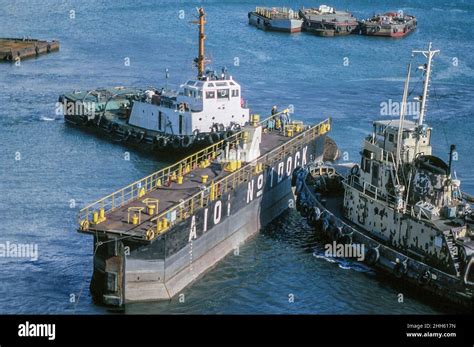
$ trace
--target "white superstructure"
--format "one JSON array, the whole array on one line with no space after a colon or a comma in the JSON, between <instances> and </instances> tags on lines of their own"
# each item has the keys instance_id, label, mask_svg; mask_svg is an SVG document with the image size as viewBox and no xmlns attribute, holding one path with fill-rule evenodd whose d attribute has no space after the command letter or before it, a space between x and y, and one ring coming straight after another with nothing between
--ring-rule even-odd
<instances>
[{"instance_id":1,"label":"white superstructure","mask_svg":"<svg viewBox=\"0 0 474 347\"><path fill-rule=\"evenodd\" d=\"M232 77L223 73L220 78L210 73L201 79L191 80L180 86L178 93L164 90L160 92L149 92L145 100L134 102L128 124L145 129L161 132L172 135L196 135L200 133L209 133L235 129L249 121L249 109L244 107L241 95L241 87Z\"/></svg>"}]
</instances>

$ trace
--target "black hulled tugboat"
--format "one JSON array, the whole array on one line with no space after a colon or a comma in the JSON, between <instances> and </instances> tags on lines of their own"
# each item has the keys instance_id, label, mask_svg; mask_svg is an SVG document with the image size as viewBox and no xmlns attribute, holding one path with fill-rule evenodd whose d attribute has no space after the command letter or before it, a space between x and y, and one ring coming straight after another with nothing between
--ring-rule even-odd
<instances>
[{"instance_id":1,"label":"black hulled tugboat","mask_svg":"<svg viewBox=\"0 0 474 347\"><path fill-rule=\"evenodd\" d=\"M364 247L364 260L367 264L392 275L399 281L406 281L447 300L472 308L474 285L474 215L470 205L474 199L460 189L461 183L452 172L452 155L455 148L453 144L450 149L450 156L447 162L432 154L431 137L432 128L424 122L433 57L440 52L432 49L430 43L428 51L413 51L427 58L427 62L419 67L424 72L424 87L420 102L420 113L417 121L405 120L410 71L409 67L399 119L374 121L372 133L364 138L360 164L354 166L346 173L329 166L311 164L294 172L293 182L296 186L297 208L318 233L339 244Z\"/></svg>"}]
</instances>

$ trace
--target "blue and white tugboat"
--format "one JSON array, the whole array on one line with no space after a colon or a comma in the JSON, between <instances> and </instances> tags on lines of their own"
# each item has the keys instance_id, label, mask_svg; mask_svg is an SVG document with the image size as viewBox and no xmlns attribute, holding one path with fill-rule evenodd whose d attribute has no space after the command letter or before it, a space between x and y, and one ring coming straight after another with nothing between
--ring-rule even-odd
<instances>
[{"instance_id":1,"label":"blue and white tugboat","mask_svg":"<svg viewBox=\"0 0 474 347\"><path fill-rule=\"evenodd\" d=\"M59 96L59 100L66 122L105 135L114 140L119 141L161 154L166 153L165 149L171 149L168 153L186 152L207 146L227 138L240 129L249 119L249 109L245 107L241 94L241 87L224 68L220 74L206 69L204 24L205 26L205 12L201 7L197 23L199 27L199 55L194 61L198 71L197 77L189 80L182 84L177 91L163 88L128 88L120 87L92 90L83 92L77 91Z\"/></svg>"},{"instance_id":2,"label":"blue and white tugboat","mask_svg":"<svg viewBox=\"0 0 474 347\"><path fill-rule=\"evenodd\" d=\"M455 145L451 146L448 162L432 154L431 137L432 128L424 122L432 67L432 60L440 51L432 49L431 43L427 51L413 51L424 56L427 62L419 67L424 72L424 84L422 96L418 97L420 101L420 113L417 122L405 119L410 73L409 67L399 119L374 121L373 132L363 140L360 165L355 165L346 174L332 166L310 164L294 172L292 184L296 185L297 208L318 233L336 243L364 249L364 261L369 265L393 275L398 281L411 284L463 306L472 307L474 286L474 214L471 209L473 197L461 191L461 183L452 172L452 161Z\"/></svg>"}]
</instances>

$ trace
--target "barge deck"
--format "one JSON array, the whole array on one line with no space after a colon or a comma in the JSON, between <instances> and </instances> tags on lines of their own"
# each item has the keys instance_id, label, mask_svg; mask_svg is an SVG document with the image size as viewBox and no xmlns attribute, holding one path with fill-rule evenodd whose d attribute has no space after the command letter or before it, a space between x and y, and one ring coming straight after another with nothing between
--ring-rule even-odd
<instances>
[{"instance_id":1,"label":"barge deck","mask_svg":"<svg viewBox=\"0 0 474 347\"><path fill-rule=\"evenodd\" d=\"M31 58L50 53L55 51L59 51L60 46L59 41L54 40L52 41L45 41L34 39L8 38L0 38L0 61L14 62L20 60Z\"/></svg>"}]
</instances>

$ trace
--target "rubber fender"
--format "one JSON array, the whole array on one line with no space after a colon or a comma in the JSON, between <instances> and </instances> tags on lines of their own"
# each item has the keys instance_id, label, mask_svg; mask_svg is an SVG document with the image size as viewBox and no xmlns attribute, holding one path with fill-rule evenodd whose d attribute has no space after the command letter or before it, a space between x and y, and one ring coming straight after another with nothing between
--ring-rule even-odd
<instances>
[{"instance_id":1,"label":"rubber fender","mask_svg":"<svg viewBox=\"0 0 474 347\"><path fill-rule=\"evenodd\" d=\"M380 252L378 248L374 248L372 247L367 250L365 257L365 261L370 265L375 265L378 261L380 258Z\"/></svg>"}]
</instances>

